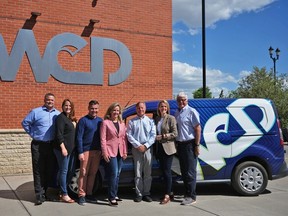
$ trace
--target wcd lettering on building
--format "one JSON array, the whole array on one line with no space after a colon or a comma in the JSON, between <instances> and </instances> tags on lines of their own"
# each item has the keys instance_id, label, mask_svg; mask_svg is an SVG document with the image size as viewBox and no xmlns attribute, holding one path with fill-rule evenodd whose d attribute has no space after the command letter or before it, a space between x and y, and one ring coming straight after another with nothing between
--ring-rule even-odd
<instances>
[{"instance_id":1,"label":"wcd lettering on building","mask_svg":"<svg viewBox=\"0 0 288 216\"><path fill-rule=\"evenodd\" d=\"M61 82L70 84L97 85L103 85L103 50L109 50L115 52L118 56L120 60L120 68L115 72L109 74L109 85L116 85L121 83L127 79L131 72L132 66L132 59L130 51L124 44L117 40L108 38L94 37L90 38L91 42L90 53L91 64L90 65L91 70L89 73L73 71L68 71L62 68L57 59L58 53L62 51L68 52L72 57L78 53L83 48L87 45L86 41L78 35L70 33L64 33L54 36L49 42L42 57L40 55L39 51L33 31L20 28L9 56L2 36L0 34L0 76L3 81L15 81L19 66L25 53L26 53L35 78L35 81L41 83L47 83L50 75ZM70 51L69 46L75 47L76 51Z\"/></svg>"}]
</instances>

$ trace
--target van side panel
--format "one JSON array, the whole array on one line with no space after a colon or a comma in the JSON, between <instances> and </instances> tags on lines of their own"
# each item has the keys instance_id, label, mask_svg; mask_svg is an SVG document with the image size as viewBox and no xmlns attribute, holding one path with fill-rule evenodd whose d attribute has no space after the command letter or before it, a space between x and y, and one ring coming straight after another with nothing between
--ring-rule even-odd
<instances>
[{"instance_id":1,"label":"van side panel","mask_svg":"<svg viewBox=\"0 0 288 216\"><path fill-rule=\"evenodd\" d=\"M200 150L197 181L206 180L217 181L230 180L236 165L247 160L253 160L261 164L266 170L271 179L285 169L287 174L287 167L284 158L284 148L280 144L280 135L277 120L277 114L275 110L273 102L266 99L255 98L251 99L193 99L188 102L190 106L196 109L199 113L202 130ZM148 101L146 104L147 112L154 114L157 110L158 101ZM169 100L170 112L173 116L178 107L176 100ZM124 111L123 116L125 118L135 111L135 107L131 106Z\"/></svg>"},{"instance_id":2,"label":"van side panel","mask_svg":"<svg viewBox=\"0 0 288 216\"><path fill-rule=\"evenodd\" d=\"M276 120L276 115L270 101L263 99L243 99L223 100L220 99L210 104L210 100L206 100L204 104L194 104L194 107L200 114L202 130L201 146L199 160L202 170L199 170L199 180L230 179L233 170L238 161L253 157L257 160L265 162L265 166L273 175L279 171L283 163L284 153L283 149L280 144L279 131ZM193 106L193 102L188 104Z\"/></svg>"}]
</instances>

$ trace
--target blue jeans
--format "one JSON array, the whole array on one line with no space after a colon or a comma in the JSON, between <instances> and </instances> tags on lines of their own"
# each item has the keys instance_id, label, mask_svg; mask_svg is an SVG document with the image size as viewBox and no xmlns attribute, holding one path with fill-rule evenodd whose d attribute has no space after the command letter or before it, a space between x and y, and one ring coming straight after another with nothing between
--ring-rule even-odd
<instances>
[{"instance_id":1,"label":"blue jeans","mask_svg":"<svg viewBox=\"0 0 288 216\"><path fill-rule=\"evenodd\" d=\"M161 143L157 143L158 147L158 154L157 154L159 158L160 165L161 171L162 169L165 185L165 194L170 195L172 191L172 177L171 170L173 159L173 155L167 155L165 152Z\"/></svg>"},{"instance_id":2,"label":"blue jeans","mask_svg":"<svg viewBox=\"0 0 288 216\"><path fill-rule=\"evenodd\" d=\"M177 150L179 156L180 168L185 189L185 197L190 197L195 200L196 200L196 188L197 168L197 162L198 158L195 154L194 151L195 147L195 143L196 142L192 141L189 143L178 143Z\"/></svg>"},{"instance_id":3,"label":"blue jeans","mask_svg":"<svg viewBox=\"0 0 288 216\"><path fill-rule=\"evenodd\" d=\"M120 175L123 162L123 160L119 153L117 156L118 157L111 157L109 162L107 163L106 161L106 174L108 178L108 198L111 200L115 199L116 195L117 197L118 189L119 177Z\"/></svg>"},{"instance_id":4,"label":"blue jeans","mask_svg":"<svg viewBox=\"0 0 288 216\"><path fill-rule=\"evenodd\" d=\"M68 194L67 189L67 181L68 167L69 163L70 155L65 156L65 157L63 156L61 151L56 149L54 149L54 152L56 156L59 168L57 176L57 179L60 187L61 193L64 196Z\"/></svg>"}]
</instances>

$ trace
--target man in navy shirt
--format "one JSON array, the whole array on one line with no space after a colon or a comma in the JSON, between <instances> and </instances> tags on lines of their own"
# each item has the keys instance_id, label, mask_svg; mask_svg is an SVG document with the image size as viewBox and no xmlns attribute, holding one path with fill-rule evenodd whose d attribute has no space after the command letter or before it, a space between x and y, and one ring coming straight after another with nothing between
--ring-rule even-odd
<instances>
[{"instance_id":1,"label":"man in navy shirt","mask_svg":"<svg viewBox=\"0 0 288 216\"><path fill-rule=\"evenodd\" d=\"M44 105L40 107L31 110L29 114L26 116L22 122L22 126L32 139L31 146L32 159L32 163L34 183L34 188L36 196L36 200L35 204L38 205L42 204L46 200L45 193L49 185L52 185L53 178L53 174L55 162L55 156L53 152L53 142L55 135L55 121L56 117L61 113L54 108L55 96L51 93L47 93L44 98Z\"/></svg>"},{"instance_id":2,"label":"man in navy shirt","mask_svg":"<svg viewBox=\"0 0 288 216\"><path fill-rule=\"evenodd\" d=\"M80 161L80 172L78 184L79 189L78 194L79 199L78 202L82 206L86 204L86 198L88 202L96 203L96 199L92 196L92 192L94 184L95 177L98 170L101 157L100 129L101 124L103 120L98 116L99 106L99 102L95 100L90 100L88 107L88 114L80 119L77 125L76 134L77 147L78 153L78 157Z\"/></svg>"}]
</instances>

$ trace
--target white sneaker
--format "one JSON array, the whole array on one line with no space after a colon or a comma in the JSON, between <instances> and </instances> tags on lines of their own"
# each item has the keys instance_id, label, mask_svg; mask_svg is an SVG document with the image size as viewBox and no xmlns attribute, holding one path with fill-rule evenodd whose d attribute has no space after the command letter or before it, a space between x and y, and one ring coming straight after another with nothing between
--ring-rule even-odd
<instances>
[{"instance_id":1,"label":"white sneaker","mask_svg":"<svg viewBox=\"0 0 288 216\"><path fill-rule=\"evenodd\" d=\"M196 200L194 200L190 197L185 197L183 201L182 200L181 205L186 205L184 206L191 205L192 205L196 203Z\"/></svg>"}]
</instances>

